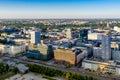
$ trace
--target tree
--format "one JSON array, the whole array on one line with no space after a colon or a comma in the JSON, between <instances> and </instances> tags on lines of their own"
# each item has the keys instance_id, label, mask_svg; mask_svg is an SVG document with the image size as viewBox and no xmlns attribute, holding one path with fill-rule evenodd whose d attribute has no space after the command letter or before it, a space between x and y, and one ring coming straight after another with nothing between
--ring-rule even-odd
<instances>
[{"instance_id":1,"label":"tree","mask_svg":"<svg viewBox=\"0 0 120 80\"><path fill-rule=\"evenodd\" d=\"M9 66L6 64L2 62L0 62L0 74L4 74L3 73L8 71L9 70Z\"/></svg>"},{"instance_id":2,"label":"tree","mask_svg":"<svg viewBox=\"0 0 120 80\"><path fill-rule=\"evenodd\" d=\"M19 72L17 71L19 71L17 67L16 67L12 70L15 74Z\"/></svg>"},{"instance_id":3,"label":"tree","mask_svg":"<svg viewBox=\"0 0 120 80\"><path fill-rule=\"evenodd\" d=\"M69 80L70 80L70 76L71 76L69 72L67 72L66 75L66 79Z\"/></svg>"},{"instance_id":4,"label":"tree","mask_svg":"<svg viewBox=\"0 0 120 80\"><path fill-rule=\"evenodd\" d=\"M87 77L77 73L73 73L59 70L54 69L47 67L34 64L28 64L29 70L32 72L40 73L45 75L53 77L53 76L57 76L64 77L68 80L94 80L94 78L92 77L87 76Z\"/></svg>"}]
</instances>

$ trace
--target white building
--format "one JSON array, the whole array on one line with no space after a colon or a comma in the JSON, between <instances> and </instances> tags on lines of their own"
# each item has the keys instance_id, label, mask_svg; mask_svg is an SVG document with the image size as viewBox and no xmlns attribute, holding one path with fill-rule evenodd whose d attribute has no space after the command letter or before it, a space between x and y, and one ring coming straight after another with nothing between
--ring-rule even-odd
<instances>
[{"instance_id":1,"label":"white building","mask_svg":"<svg viewBox=\"0 0 120 80\"><path fill-rule=\"evenodd\" d=\"M22 45L23 46L11 46L11 53L16 54L16 53L25 52L26 51L26 47Z\"/></svg>"},{"instance_id":2,"label":"white building","mask_svg":"<svg viewBox=\"0 0 120 80\"><path fill-rule=\"evenodd\" d=\"M40 32L32 31L31 34L31 43L34 44L40 44Z\"/></svg>"},{"instance_id":3,"label":"white building","mask_svg":"<svg viewBox=\"0 0 120 80\"><path fill-rule=\"evenodd\" d=\"M72 39L72 31L69 27L66 32L66 38L71 39Z\"/></svg>"},{"instance_id":4,"label":"white building","mask_svg":"<svg viewBox=\"0 0 120 80\"><path fill-rule=\"evenodd\" d=\"M118 32L120 32L120 27L116 26L114 26L114 30Z\"/></svg>"},{"instance_id":5,"label":"white building","mask_svg":"<svg viewBox=\"0 0 120 80\"><path fill-rule=\"evenodd\" d=\"M1 44L0 45L0 50L1 54L7 53L5 49L5 45Z\"/></svg>"},{"instance_id":6,"label":"white building","mask_svg":"<svg viewBox=\"0 0 120 80\"><path fill-rule=\"evenodd\" d=\"M105 72L109 72L114 73L118 75L120 75L120 65L116 65L113 61L105 62L101 62L89 60L84 59L82 63L82 67L85 69L90 69L91 70L98 71L98 70L104 73Z\"/></svg>"},{"instance_id":7,"label":"white building","mask_svg":"<svg viewBox=\"0 0 120 80\"><path fill-rule=\"evenodd\" d=\"M15 45L11 46L9 45L5 45L4 51L9 54L11 55L9 56L15 56L17 54L22 53L26 51L26 46L23 45L19 46Z\"/></svg>"},{"instance_id":8,"label":"white building","mask_svg":"<svg viewBox=\"0 0 120 80\"><path fill-rule=\"evenodd\" d=\"M14 42L18 44L26 44L30 43L30 40L28 39L14 39Z\"/></svg>"},{"instance_id":9,"label":"white building","mask_svg":"<svg viewBox=\"0 0 120 80\"><path fill-rule=\"evenodd\" d=\"M89 33L88 36L88 40L102 40L102 37L103 33Z\"/></svg>"}]
</instances>

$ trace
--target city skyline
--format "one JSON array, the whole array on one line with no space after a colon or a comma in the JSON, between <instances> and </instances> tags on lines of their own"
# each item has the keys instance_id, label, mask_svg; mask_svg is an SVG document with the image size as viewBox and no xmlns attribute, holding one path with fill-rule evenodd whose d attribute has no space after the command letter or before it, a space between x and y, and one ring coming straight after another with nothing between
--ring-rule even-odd
<instances>
[{"instance_id":1,"label":"city skyline","mask_svg":"<svg viewBox=\"0 0 120 80\"><path fill-rule=\"evenodd\" d=\"M0 3L0 19L4 19L23 18L36 18L41 19L46 18L50 19L48 18L120 18L120 10L119 12L120 5L119 7L120 0L16 0L1 0Z\"/></svg>"}]
</instances>

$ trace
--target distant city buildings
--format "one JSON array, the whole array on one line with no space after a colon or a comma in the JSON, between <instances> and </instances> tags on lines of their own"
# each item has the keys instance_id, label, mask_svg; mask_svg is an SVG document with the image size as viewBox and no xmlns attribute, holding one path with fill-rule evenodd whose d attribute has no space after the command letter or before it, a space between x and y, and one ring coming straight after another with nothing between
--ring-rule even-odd
<instances>
[{"instance_id":1,"label":"distant city buildings","mask_svg":"<svg viewBox=\"0 0 120 80\"><path fill-rule=\"evenodd\" d=\"M10 56L15 58L19 53L26 53L23 55L21 55L21 57L25 57L24 60L32 60L37 61L42 60L44 64L44 60L45 61L50 62L51 67L53 65L63 66L64 64L76 66L81 64L82 62L82 66L84 69L88 69L96 71L105 72L111 72L115 73L120 74L120 28L116 26L115 25L113 30L113 28L111 28L112 23L120 23L120 20L119 22L109 21L111 22L105 21L99 21L95 23L98 24L104 24L105 26L106 27L101 26L101 27L96 26L94 27L89 27L91 26L86 27L86 24L80 29L78 25L77 25L73 28L67 28L66 30L66 25L64 28L64 25L70 24L82 24L82 22L74 20L67 20L69 21L63 20L52 20L54 21L48 20L39 20L41 21L34 20L36 21L32 21L37 24L41 22L47 25L59 25L63 26L57 29L50 26L49 27L45 32L38 28L29 26L21 29L17 28L17 29L7 27L3 27L1 31L0 39L1 44L0 45L0 50L1 56L5 55L6 54ZM15 45L11 44L7 44L7 42L11 42L9 41L13 41ZM25 72L21 68L21 65L17 67L21 69L21 72ZM10 31L15 30L14 33ZM5 43L6 44L3 44L1 43ZM4 31L6 32L2 32L2 31Z\"/></svg>"}]
</instances>

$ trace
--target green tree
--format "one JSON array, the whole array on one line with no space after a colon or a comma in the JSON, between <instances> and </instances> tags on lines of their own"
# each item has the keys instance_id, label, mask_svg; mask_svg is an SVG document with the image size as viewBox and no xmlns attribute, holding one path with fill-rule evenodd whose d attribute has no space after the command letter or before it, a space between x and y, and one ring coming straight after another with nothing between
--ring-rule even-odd
<instances>
[{"instance_id":1,"label":"green tree","mask_svg":"<svg viewBox=\"0 0 120 80\"><path fill-rule=\"evenodd\" d=\"M19 71L17 67L16 67L12 70L15 74L19 72L17 71Z\"/></svg>"},{"instance_id":2,"label":"green tree","mask_svg":"<svg viewBox=\"0 0 120 80\"><path fill-rule=\"evenodd\" d=\"M0 62L0 74L2 74L8 71L9 70L9 66L6 64L2 62Z\"/></svg>"},{"instance_id":3,"label":"green tree","mask_svg":"<svg viewBox=\"0 0 120 80\"><path fill-rule=\"evenodd\" d=\"M70 76L71 76L69 72L67 72L66 75L66 79L69 80L70 80Z\"/></svg>"}]
</instances>

